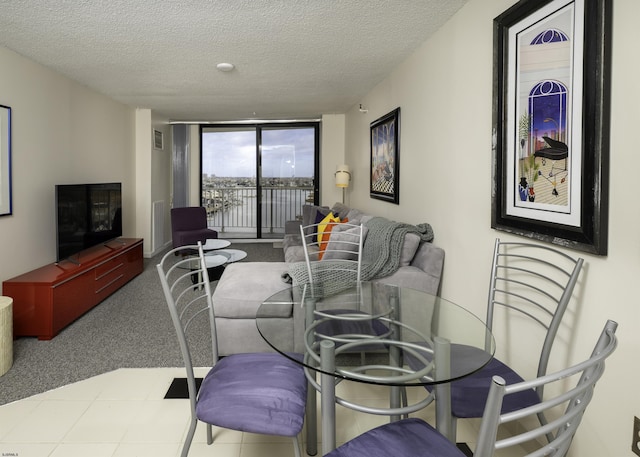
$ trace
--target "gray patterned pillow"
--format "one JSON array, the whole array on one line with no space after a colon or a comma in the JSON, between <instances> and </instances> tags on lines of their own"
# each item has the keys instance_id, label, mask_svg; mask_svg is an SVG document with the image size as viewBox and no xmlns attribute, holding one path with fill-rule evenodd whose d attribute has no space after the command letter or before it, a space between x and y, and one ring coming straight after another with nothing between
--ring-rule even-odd
<instances>
[{"instance_id":1,"label":"gray patterned pillow","mask_svg":"<svg viewBox=\"0 0 640 457\"><path fill-rule=\"evenodd\" d=\"M414 257L417 250L421 241L420 236L415 233L407 233L405 236L401 251L399 263L400 266L408 266Z\"/></svg>"},{"instance_id":2,"label":"gray patterned pillow","mask_svg":"<svg viewBox=\"0 0 640 457\"><path fill-rule=\"evenodd\" d=\"M360 230L360 226L348 226L349 228L345 227L344 224L337 224L333 229L330 236L328 245L321 260L356 260L356 254L359 246L353 242L357 242L357 236ZM365 226L363 226L362 235L363 243L369 229Z\"/></svg>"}]
</instances>

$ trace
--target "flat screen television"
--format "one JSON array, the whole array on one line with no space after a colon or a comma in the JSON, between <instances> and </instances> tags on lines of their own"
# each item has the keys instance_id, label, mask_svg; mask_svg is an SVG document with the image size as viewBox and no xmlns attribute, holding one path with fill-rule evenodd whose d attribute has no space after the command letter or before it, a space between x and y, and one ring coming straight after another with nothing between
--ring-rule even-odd
<instances>
[{"instance_id":1,"label":"flat screen television","mask_svg":"<svg viewBox=\"0 0 640 457\"><path fill-rule=\"evenodd\" d=\"M86 249L99 244L103 244L116 238L122 236L121 183L96 183L94 184L72 184L55 186L57 262L71 258Z\"/></svg>"}]
</instances>

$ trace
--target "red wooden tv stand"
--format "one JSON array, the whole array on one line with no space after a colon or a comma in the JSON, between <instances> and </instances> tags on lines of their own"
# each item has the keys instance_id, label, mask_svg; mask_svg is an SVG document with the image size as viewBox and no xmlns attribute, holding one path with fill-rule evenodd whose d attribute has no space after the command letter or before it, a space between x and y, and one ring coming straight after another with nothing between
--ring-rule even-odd
<instances>
[{"instance_id":1,"label":"red wooden tv stand","mask_svg":"<svg viewBox=\"0 0 640 457\"><path fill-rule=\"evenodd\" d=\"M121 238L85 250L72 257L77 263L67 260L47 265L3 282L3 295L13 297L13 337L26 336L36 336L41 340L50 340L65 327L113 293L143 271L143 239Z\"/></svg>"}]
</instances>

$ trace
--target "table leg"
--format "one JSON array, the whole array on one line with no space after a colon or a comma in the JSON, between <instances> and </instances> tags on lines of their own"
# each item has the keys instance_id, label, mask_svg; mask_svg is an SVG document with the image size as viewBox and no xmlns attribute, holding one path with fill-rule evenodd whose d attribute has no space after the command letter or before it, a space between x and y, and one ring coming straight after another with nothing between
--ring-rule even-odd
<instances>
[{"instance_id":1,"label":"table leg","mask_svg":"<svg viewBox=\"0 0 640 457\"><path fill-rule=\"evenodd\" d=\"M392 409L401 408L401 387L397 386L390 386L390 406ZM401 419L401 415L390 415L390 422L397 421Z\"/></svg>"},{"instance_id":2,"label":"table leg","mask_svg":"<svg viewBox=\"0 0 640 457\"><path fill-rule=\"evenodd\" d=\"M451 421L451 387L449 382L445 383L440 383L435 385L436 406L436 429L451 441L455 442L455 437L453 433ZM446 338L436 337L434 339L435 365L436 379L449 379L450 375L450 343Z\"/></svg>"},{"instance_id":3,"label":"table leg","mask_svg":"<svg viewBox=\"0 0 640 457\"><path fill-rule=\"evenodd\" d=\"M335 343L331 341L325 340L320 343L321 349L321 405L322 427L322 450L324 456L336 447L335 426L335 379L332 373L335 373Z\"/></svg>"},{"instance_id":4,"label":"table leg","mask_svg":"<svg viewBox=\"0 0 640 457\"><path fill-rule=\"evenodd\" d=\"M317 396L315 388L311 383L308 383L306 411L307 445L307 455L317 455ZM305 318L305 325L308 326L314 322L315 317L314 313L315 309L315 300L303 298L306 313ZM309 347L313 346L313 334L309 334L307 344ZM306 376L314 376L314 380L316 376L316 371L308 371Z\"/></svg>"},{"instance_id":5,"label":"table leg","mask_svg":"<svg viewBox=\"0 0 640 457\"><path fill-rule=\"evenodd\" d=\"M400 326L395 323L400 321L400 310L398 302L398 297L394 296L390 298L390 306L393 311L391 315L392 322L390 326L393 331L392 338L400 340L401 336L400 334L401 330ZM396 368L403 366L402 354L399 347L395 345L391 345L389 349L389 365ZM395 409L401 407L401 396L402 388L398 386L390 386L390 408ZM402 417L399 415L390 415L390 422L398 421Z\"/></svg>"},{"instance_id":6,"label":"table leg","mask_svg":"<svg viewBox=\"0 0 640 457\"><path fill-rule=\"evenodd\" d=\"M307 394L306 415L305 419L306 425L307 447L307 454L314 457L317 453L317 416L316 391L314 387L311 383L308 383L307 390ZM310 374L315 376L315 371Z\"/></svg>"}]
</instances>

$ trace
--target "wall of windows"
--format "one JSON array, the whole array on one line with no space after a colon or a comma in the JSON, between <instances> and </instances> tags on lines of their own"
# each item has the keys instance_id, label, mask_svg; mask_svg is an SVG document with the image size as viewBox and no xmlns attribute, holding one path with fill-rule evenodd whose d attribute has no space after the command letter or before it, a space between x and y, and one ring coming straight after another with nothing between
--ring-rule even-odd
<instances>
[{"instance_id":1,"label":"wall of windows","mask_svg":"<svg viewBox=\"0 0 640 457\"><path fill-rule=\"evenodd\" d=\"M315 203L318 197L319 135L319 122L303 123L286 123L251 125L234 125L230 124L201 126L201 185L201 204L206 208L210 227L220 232L225 238L282 238L285 222L301 217L304 203Z\"/></svg>"}]
</instances>

